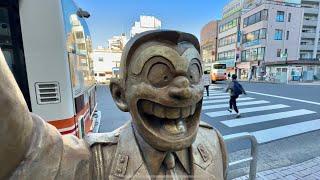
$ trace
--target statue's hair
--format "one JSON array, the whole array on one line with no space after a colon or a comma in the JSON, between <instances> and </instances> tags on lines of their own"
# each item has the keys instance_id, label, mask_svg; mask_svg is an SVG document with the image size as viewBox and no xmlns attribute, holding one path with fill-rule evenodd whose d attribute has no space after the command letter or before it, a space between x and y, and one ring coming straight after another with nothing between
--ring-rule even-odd
<instances>
[{"instance_id":1,"label":"statue's hair","mask_svg":"<svg viewBox=\"0 0 320 180\"><path fill-rule=\"evenodd\" d=\"M193 35L191 34L177 31L169 30L151 30L153 31L149 31L141 33L135 36L131 39L130 39L126 45L122 54L120 65L120 75L118 80L123 81L125 81L128 75L128 67L130 63L131 59L131 58L138 47L139 47L143 44L149 41L166 41L174 44L178 44L183 42L187 42L192 44L198 51L200 54L200 47L198 39Z\"/></svg>"}]
</instances>

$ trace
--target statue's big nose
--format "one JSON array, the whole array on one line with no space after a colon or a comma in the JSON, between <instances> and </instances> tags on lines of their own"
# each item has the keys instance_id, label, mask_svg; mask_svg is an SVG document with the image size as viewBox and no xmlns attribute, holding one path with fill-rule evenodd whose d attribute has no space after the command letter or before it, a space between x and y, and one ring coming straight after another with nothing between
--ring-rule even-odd
<instances>
[{"instance_id":1,"label":"statue's big nose","mask_svg":"<svg viewBox=\"0 0 320 180\"><path fill-rule=\"evenodd\" d=\"M169 91L169 96L176 99L186 99L190 98L192 94L190 86L190 82L189 81L186 77L182 76L179 76L174 79L172 83L172 86Z\"/></svg>"}]
</instances>

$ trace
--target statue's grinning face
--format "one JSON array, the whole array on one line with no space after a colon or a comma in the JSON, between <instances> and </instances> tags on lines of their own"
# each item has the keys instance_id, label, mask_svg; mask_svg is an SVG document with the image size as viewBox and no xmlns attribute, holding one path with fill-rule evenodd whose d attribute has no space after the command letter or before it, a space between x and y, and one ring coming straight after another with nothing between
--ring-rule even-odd
<instances>
[{"instance_id":1,"label":"statue's grinning face","mask_svg":"<svg viewBox=\"0 0 320 180\"><path fill-rule=\"evenodd\" d=\"M149 58L142 61L136 61L133 59L128 71L132 73L127 79L126 86L127 91L126 98L129 105L129 109L133 119L134 125L139 133L150 145L159 150L165 151L172 150L179 150L190 146L196 137L201 109L203 92L203 86L201 82L202 70L198 52L196 55L190 52L196 52L194 47L187 48L191 54L185 50L179 54L176 48L167 49L169 46L164 46L168 51L176 51L179 57L164 55L172 53L165 50L160 53L155 53ZM144 54L143 57L149 57ZM139 72L135 74L131 72ZM143 65L138 65L143 62Z\"/></svg>"}]
</instances>

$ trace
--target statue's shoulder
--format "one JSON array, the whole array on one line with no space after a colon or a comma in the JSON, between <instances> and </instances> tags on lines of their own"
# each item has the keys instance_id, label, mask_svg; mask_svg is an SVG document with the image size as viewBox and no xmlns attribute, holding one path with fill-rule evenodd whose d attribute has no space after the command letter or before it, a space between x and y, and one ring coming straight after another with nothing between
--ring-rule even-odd
<instances>
[{"instance_id":1,"label":"statue's shoulder","mask_svg":"<svg viewBox=\"0 0 320 180\"><path fill-rule=\"evenodd\" d=\"M203 121L200 121L199 127L201 128L210 129L214 129L211 125Z\"/></svg>"},{"instance_id":2,"label":"statue's shoulder","mask_svg":"<svg viewBox=\"0 0 320 180\"><path fill-rule=\"evenodd\" d=\"M205 122L201 121L200 120L199 129L200 133L204 136L209 136L212 138L208 138L211 140L216 139L220 141L223 139L222 136L218 130L209 124Z\"/></svg>"}]
</instances>

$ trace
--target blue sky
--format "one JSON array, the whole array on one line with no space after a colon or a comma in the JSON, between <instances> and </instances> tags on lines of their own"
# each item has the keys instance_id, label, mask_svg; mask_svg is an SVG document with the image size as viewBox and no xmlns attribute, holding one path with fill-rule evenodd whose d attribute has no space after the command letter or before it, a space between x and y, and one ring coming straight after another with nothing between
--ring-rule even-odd
<instances>
[{"instance_id":1,"label":"blue sky","mask_svg":"<svg viewBox=\"0 0 320 180\"><path fill-rule=\"evenodd\" d=\"M108 39L114 35L118 35L123 32L129 35L130 29L134 22L138 20L140 15L150 15L155 16L161 20L163 29L173 29L191 33L195 35L199 38L201 29L205 24L211 20L220 18L222 13L222 8L229 0L75 0L80 7L90 12L91 16L88 20L89 26L93 40L94 47L101 45L105 46Z\"/></svg>"}]
</instances>

